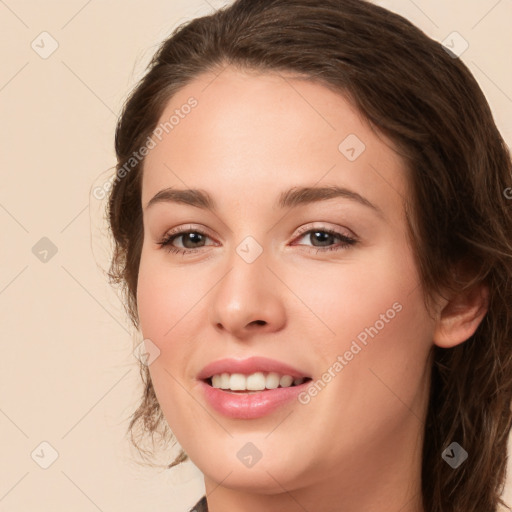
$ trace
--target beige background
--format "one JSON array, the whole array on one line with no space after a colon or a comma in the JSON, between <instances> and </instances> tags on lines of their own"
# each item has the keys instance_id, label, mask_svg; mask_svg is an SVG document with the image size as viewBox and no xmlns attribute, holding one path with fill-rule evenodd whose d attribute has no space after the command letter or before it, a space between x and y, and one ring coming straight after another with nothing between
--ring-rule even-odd
<instances>
[{"instance_id":1,"label":"beige background","mask_svg":"<svg viewBox=\"0 0 512 512\"><path fill-rule=\"evenodd\" d=\"M207 0L128 1L124 0L72 0L68 1L0 0L1 66L0 70L1 148L0 220L1 264L0 273L0 315L2 338L2 356L0 366L0 512L72 510L76 512L109 511L183 512L202 495L204 488L200 472L189 462L172 471L162 472L137 465L124 433L140 392L137 364L131 349L139 339L132 333L119 300L100 269L107 266L109 244L105 237L101 210L105 205L91 196L92 187L104 184L114 163L113 138L116 117L129 90L142 75L147 62L161 40L183 20L207 13L226 2ZM509 147L512 141L511 0L479 0L383 0L378 3L407 17L436 40L442 41L455 30L470 44L461 57L482 86ZM37 464L51 462L52 449L39 443L48 442L59 456L46 470ZM52 49L52 44L58 44L57 50L45 59L39 55ZM512 502L512 478L504 496ZM53 255L48 241L38 242L46 236L57 252Z\"/></svg>"}]
</instances>

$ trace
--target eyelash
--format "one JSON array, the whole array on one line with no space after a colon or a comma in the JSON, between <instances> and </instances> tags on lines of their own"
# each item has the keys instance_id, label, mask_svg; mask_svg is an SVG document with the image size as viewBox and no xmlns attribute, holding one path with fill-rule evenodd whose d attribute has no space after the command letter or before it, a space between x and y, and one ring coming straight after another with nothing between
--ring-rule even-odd
<instances>
[{"instance_id":1,"label":"eyelash","mask_svg":"<svg viewBox=\"0 0 512 512\"><path fill-rule=\"evenodd\" d=\"M343 250L355 245L358 241L354 238L348 236L334 230L322 227L318 227L316 228L304 228L300 229L297 238L301 238L309 233L315 233L319 232L328 234L336 237L341 240L341 244L328 247L312 247L312 249L316 249L316 253L330 251L334 250L337 251ZM165 236L158 244L168 252L170 253L186 255L188 253L194 253L203 248L202 247L191 249L175 247L171 245L173 241L181 236L192 233L199 234L204 237L210 238L206 233L199 229L184 229L182 228L175 231L172 231Z\"/></svg>"}]
</instances>

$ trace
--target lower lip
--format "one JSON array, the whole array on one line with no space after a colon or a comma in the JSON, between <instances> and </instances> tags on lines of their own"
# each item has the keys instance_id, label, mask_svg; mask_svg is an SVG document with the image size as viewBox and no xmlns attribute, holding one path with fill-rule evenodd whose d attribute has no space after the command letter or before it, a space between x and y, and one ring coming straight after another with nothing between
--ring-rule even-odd
<instances>
[{"instance_id":1,"label":"lower lip","mask_svg":"<svg viewBox=\"0 0 512 512\"><path fill-rule=\"evenodd\" d=\"M242 419L253 419L262 417L271 413L277 409L293 401L313 380L309 380L299 385L286 388L277 388L254 393L235 393L213 387L203 381L199 381L206 399L213 409L227 417Z\"/></svg>"}]
</instances>

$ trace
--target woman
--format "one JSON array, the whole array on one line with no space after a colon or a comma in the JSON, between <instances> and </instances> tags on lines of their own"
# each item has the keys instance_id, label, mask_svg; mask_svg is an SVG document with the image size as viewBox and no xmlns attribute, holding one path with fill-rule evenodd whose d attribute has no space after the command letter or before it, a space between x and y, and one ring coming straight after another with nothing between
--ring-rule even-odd
<instances>
[{"instance_id":1,"label":"woman","mask_svg":"<svg viewBox=\"0 0 512 512\"><path fill-rule=\"evenodd\" d=\"M110 276L125 286L128 310L152 357L141 366L145 388L141 404L131 419L130 432L174 434L183 450L169 468L189 457L204 474L206 494L193 510L339 511L378 510L382 512L497 511L505 477L507 441L511 426L512 374L512 276L511 159L483 94L471 74L455 54L423 34L406 19L361 0L238 0L226 9L183 25L160 47L147 72L126 103L116 131L117 175L110 197L109 218L115 244Z\"/></svg>"}]
</instances>

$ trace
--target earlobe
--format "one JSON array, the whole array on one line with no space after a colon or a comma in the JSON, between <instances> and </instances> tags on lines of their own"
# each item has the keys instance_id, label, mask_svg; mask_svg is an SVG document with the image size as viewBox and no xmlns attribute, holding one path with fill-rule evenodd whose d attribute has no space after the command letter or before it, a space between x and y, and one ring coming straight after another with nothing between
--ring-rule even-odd
<instances>
[{"instance_id":1,"label":"earlobe","mask_svg":"<svg viewBox=\"0 0 512 512\"><path fill-rule=\"evenodd\" d=\"M485 315L488 309L489 295L489 290L487 285L481 283L470 290L455 296L449 301L446 304L440 313L434 333L433 341L435 345L444 348L451 348L462 343L470 338L474 334Z\"/></svg>"}]
</instances>

